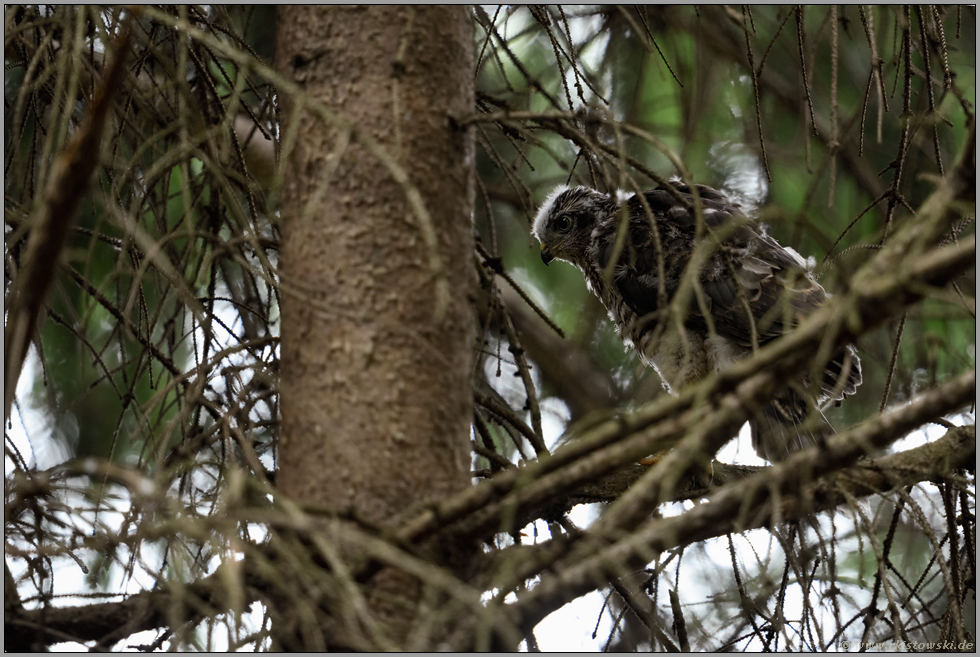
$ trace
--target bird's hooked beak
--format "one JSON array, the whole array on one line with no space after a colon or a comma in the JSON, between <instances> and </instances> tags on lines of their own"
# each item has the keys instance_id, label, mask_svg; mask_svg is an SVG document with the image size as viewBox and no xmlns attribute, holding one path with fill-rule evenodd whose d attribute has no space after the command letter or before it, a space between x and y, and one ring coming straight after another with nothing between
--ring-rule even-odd
<instances>
[{"instance_id":1,"label":"bird's hooked beak","mask_svg":"<svg viewBox=\"0 0 980 657\"><path fill-rule=\"evenodd\" d=\"M541 253L541 258L543 262L546 266L555 258L547 246L543 241L540 245Z\"/></svg>"}]
</instances>

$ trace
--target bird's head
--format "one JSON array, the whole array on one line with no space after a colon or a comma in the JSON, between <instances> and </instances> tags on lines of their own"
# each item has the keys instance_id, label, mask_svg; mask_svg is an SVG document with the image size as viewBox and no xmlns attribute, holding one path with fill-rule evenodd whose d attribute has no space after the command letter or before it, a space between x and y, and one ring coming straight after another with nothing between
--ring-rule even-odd
<instances>
[{"instance_id":1,"label":"bird's head","mask_svg":"<svg viewBox=\"0 0 980 657\"><path fill-rule=\"evenodd\" d=\"M532 233L540 243L542 261L547 265L552 259L561 259L580 266L586 261L586 250L592 240L591 235L598 222L615 213L619 206L618 202L611 196L583 186L572 188L560 185L548 197L539 210L533 225Z\"/></svg>"}]
</instances>

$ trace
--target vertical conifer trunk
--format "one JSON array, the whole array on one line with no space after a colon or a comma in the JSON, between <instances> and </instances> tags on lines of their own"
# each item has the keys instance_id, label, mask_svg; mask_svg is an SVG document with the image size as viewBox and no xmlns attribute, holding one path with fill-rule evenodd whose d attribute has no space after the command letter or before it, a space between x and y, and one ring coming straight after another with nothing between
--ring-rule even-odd
<instances>
[{"instance_id":1,"label":"vertical conifer trunk","mask_svg":"<svg viewBox=\"0 0 980 657\"><path fill-rule=\"evenodd\" d=\"M283 142L289 146L291 130L299 136L283 160L281 276L282 287L281 436L277 484L291 499L382 526L395 514L420 501L443 498L468 486L473 326L471 303L473 145L468 133L455 127L449 117L470 113L474 107L473 34L468 7L373 6L369 7L281 6L279 12L277 55L280 72L303 85L311 101L322 103L350 120L350 129L324 121L308 108L296 113L298 98L282 98ZM387 637L398 647L412 625L414 610L369 599ZM400 572L383 571L373 581L379 590L416 602L421 586ZM408 177L404 181L372 151L374 141ZM410 189L417 190L426 218L420 220Z\"/></svg>"}]
</instances>

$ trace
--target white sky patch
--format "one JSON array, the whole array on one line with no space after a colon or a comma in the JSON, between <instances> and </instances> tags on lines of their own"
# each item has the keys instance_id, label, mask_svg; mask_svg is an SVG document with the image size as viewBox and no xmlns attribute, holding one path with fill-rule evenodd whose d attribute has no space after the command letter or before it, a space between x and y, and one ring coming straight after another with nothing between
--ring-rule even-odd
<instances>
[{"instance_id":1,"label":"white sky patch","mask_svg":"<svg viewBox=\"0 0 980 657\"><path fill-rule=\"evenodd\" d=\"M17 384L16 405L12 406L10 428L5 434L29 466L33 466L40 470L45 470L65 461L70 455L64 442L55 438L54 433L62 430L55 421L32 404L32 392L41 367L36 349L33 345L29 349ZM14 470L14 462L5 455L5 476L9 476ZM69 430L74 416L65 419Z\"/></svg>"},{"instance_id":2,"label":"white sky patch","mask_svg":"<svg viewBox=\"0 0 980 657\"><path fill-rule=\"evenodd\" d=\"M596 652L602 650L612 627L612 620L607 609L600 618L598 614L604 603L603 595L598 591L593 591L567 604L544 619L534 628L535 637L541 650L545 652L581 652L585 651ZM598 619L596 638L592 638L593 631L596 627ZM526 646L522 645L521 649L526 652Z\"/></svg>"},{"instance_id":3,"label":"white sky patch","mask_svg":"<svg viewBox=\"0 0 980 657\"><path fill-rule=\"evenodd\" d=\"M571 416L570 411L566 403L557 397L549 397L540 402L542 430L544 442L550 451L554 451L566 429Z\"/></svg>"},{"instance_id":4,"label":"white sky patch","mask_svg":"<svg viewBox=\"0 0 980 657\"><path fill-rule=\"evenodd\" d=\"M744 423L741 428L736 438L731 440L723 446L716 456L716 460L726 463L742 465L763 466L768 465L768 462L759 457L752 446L751 439L751 431L748 423Z\"/></svg>"},{"instance_id":5,"label":"white sky patch","mask_svg":"<svg viewBox=\"0 0 980 657\"><path fill-rule=\"evenodd\" d=\"M568 515L569 519L580 529L587 529L594 522L598 519L606 505L597 503L595 504L581 504L574 507Z\"/></svg>"},{"instance_id":6,"label":"white sky patch","mask_svg":"<svg viewBox=\"0 0 980 657\"><path fill-rule=\"evenodd\" d=\"M945 434L947 429L937 424L929 423L910 433L893 443L890 449L893 452L905 451L937 440ZM976 420L975 413L964 413L946 417L947 421L956 426L963 426L975 424ZM908 405L912 400L906 403L893 408L897 408Z\"/></svg>"}]
</instances>

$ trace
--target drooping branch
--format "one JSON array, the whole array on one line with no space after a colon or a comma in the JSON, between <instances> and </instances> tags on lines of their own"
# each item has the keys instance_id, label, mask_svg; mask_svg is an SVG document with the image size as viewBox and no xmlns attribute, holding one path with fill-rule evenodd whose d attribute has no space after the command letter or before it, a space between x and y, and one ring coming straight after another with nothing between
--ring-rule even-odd
<instances>
[{"instance_id":1,"label":"drooping branch","mask_svg":"<svg viewBox=\"0 0 980 657\"><path fill-rule=\"evenodd\" d=\"M514 522L552 505L555 499L570 495L587 483L598 479L642 457L668 448L685 435L696 422L699 427L698 442L689 441L686 454L713 454L745 419L772 394L786 372L806 366L809 359L822 348L840 348L922 297L927 291L972 266L975 259L975 237L971 236L956 245L937 249L890 275L881 275L877 259L896 257L890 252L883 252L867 266L872 272L863 279L866 284L836 297L795 332L759 351L756 356L681 392L679 396L661 400L632 414L605 421L555 452L549 459L497 475L492 481L464 492L409 520L398 534L402 540L412 541L452 524L469 536L486 536L501 529L501 518L509 517ZM670 456L657 467L677 481L691 463ZM673 489L662 494L659 501L670 499ZM698 406L700 400L710 400L709 406ZM933 216L933 221L941 221L942 216Z\"/></svg>"},{"instance_id":2,"label":"drooping branch","mask_svg":"<svg viewBox=\"0 0 980 657\"><path fill-rule=\"evenodd\" d=\"M546 381L568 405L573 420L582 418L593 412L612 409L617 405L613 387L607 373L600 368L591 354L582 345L560 336L527 308L527 304L507 285L499 285L497 301L504 307L500 310L509 314L526 350ZM477 302L480 324L485 326L496 310L492 305L489 291L481 289Z\"/></svg>"},{"instance_id":3,"label":"drooping branch","mask_svg":"<svg viewBox=\"0 0 980 657\"><path fill-rule=\"evenodd\" d=\"M719 16L695 21L679 13L675 17L675 26L691 33L704 35L701 41L706 47L716 52L723 59L738 62L744 69L751 69L748 54L736 30ZM802 116L807 108L812 114L812 109L793 85L770 66L758 71L757 82L764 94L776 99L793 115ZM872 198L880 198L885 190L867 159L861 157L856 148L851 147L851 140L844 139L836 143L836 150L845 166L868 192ZM818 116L813 116L813 129L819 139L829 148L834 141L828 121ZM704 11L715 11L711 7Z\"/></svg>"},{"instance_id":4,"label":"drooping branch","mask_svg":"<svg viewBox=\"0 0 980 657\"><path fill-rule=\"evenodd\" d=\"M65 641L85 642L96 641L107 647L133 633L172 626L174 609L188 609L188 622L206 615L227 612L230 599L226 586L227 578L226 573L219 573L185 585L179 593L167 587L138 593L124 600L68 607L46 607L5 614L4 635L4 649L10 652L43 651L46 646ZM258 588L247 587L247 602L259 599Z\"/></svg>"},{"instance_id":5,"label":"drooping branch","mask_svg":"<svg viewBox=\"0 0 980 657\"><path fill-rule=\"evenodd\" d=\"M847 497L858 498L949 476L949 473L975 463L975 426L950 429L941 439L923 446L859 464L819 480L801 490L799 475L813 455L803 454L779 468L738 470L729 468L717 473L708 490L725 487L710 502L680 517L653 521L643 529L643 536L672 535L689 542L768 525L778 505L778 516L786 520L837 507ZM176 602L185 608L210 609L214 614L228 611L227 576L223 572L186 585L179 594L165 587L135 595L123 601L92 604L84 606L25 610L5 618L5 648L10 651L28 650L60 641L103 641L125 627L126 634L169 626L172 619L169 614ZM862 427L838 437L818 458L829 464L852 456L860 435L875 445L890 428L909 425L916 418L933 415L945 400L972 391L976 380L969 375L920 397L908 405L884 415L871 427ZM521 612L507 619L511 622L522 621L527 627L574 596L575 587L571 585L560 594L517 603ZM556 551L567 552L570 546L553 542L530 548L520 546L500 554L498 558L544 565ZM781 496L760 501L754 512L740 519L737 510L746 489L766 494L773 484L780 486ZM269 584L247 564L245 571L244 603L261 599ZM611 501L619 494L601 481L580 490L579 501ZM580 562L578 566L566 565L562 572L587 572L588 563ZM314 532L314 525L307 522L305 531Z\"/></svg>"},{"instance_id":6,"label":"drooping branch","mask_svg":"<svg viewBox=\"0 0 980 657\"><path fill-rule=\"evenodd\" d=\"M40 212L31 230L21 272L6 299L8 317L5 326L4 354L5 376L5 420L9 418L22 365L37 325L38 317L57 269L50 265L58 261L77 210L99 161L98 154L103 143L102 136L118 91L123 81L130 40L128 27L116 44L116 53L94 98L88 115L64 150L55 161Z\"/></svg>"},{"instance_id":7,"label":"drooping branch","mask_svg":"<svg viewBox=\"0 0 980 657\"><path fill-rule=\"evenodd\" d=\"M783 464L760 472L734 486L727 486L702 504L679 516L647 520L635 532L614 534L592 531L572 545L561 539L536 550L521 548L521 554L507 555L518 564L516 578L547 567L552 575L506 608L507 621L524 628L533 627L548 614L573 599L595 588L597 578L617 577L642 566L663 551L729 533L770 526L775 520L787 521L837 506L848 498L880 493L947 475L957 469L968 467L975 462L975 426L951 429L942 440L846 470L824 479L820 477L855 459L863 450L891 442L897 428L903 432L917 426L922 417L934 417L945 409L970 402L975 389L975 373L970 372L937 389L924 393L913 403L877 417L868 426L856 428L830 440L826 450L798 452ZM623 536L620 540L610 542L609 536Z\"/></svg>"},{"instance_id":8,"label":"drooping branch","mask_svg":"<svg viewBox=\"0 0 980 657\"><path fill-rule=\"evenodd\" d=\"M391 176L411 205L411 212L395 214L416 227L406 244L417 239L423 254L417 265L432 275L417 288L432 291L438 309L440 286L457 281L450 263L471 257L470 248L458 238L448 240L459 249L444 257L433 257L433 236L442 237L415 166L405 167L399 153L416 132L420 114L445 104L405 105L414 85L409 53L425 22L414 16L403 25L395 64L381 71L392 84L370 98L394 100L384 125L392 126L398 148L388 148L390 131L372 129L347 107L352 87L343 86L340 97L321 102L309 93L314 71L331 56L319 48L307 48L293 64L302 69L303 80L279 76L258 61L247 42L225 20L229 11L221 8L170 10L170 16L154 22L163 10L147 10L133 41L137 62L115 104L127 107L115 123L111 165L94 188L106 197L96 197L95 228L87 227L83 215L67 239L88 238L99 249L106 245L120 256L120 267L107 280L91 266L102 263L94 249L79 266L75 242L62 252L60 274L70 274L68 296L83 294L82 314L57 313L58 277L46 302L51 317L90 352L123 408L149 418L142 432L150 444L167 445L167 437L181 431L184 438L160 453L160 476L146 476L144 469L113 464L94 473L87 459L40 471L17 453L16 476L9 479L7 504L9 568L5 568L6 647L9 650L40 650L60 641L95 641L94 651L110 648L133 632L161 628L151 649L192 645L227 624L230 643L262 647L269 638L269 624L254 629L243 610L258 601L268 621L291 632L290 621L284 617L294 599L301 627L328 638L332 644L367 650L397 647L375 627L384 611L365 602L381 590L375 585L384 570L405 572L424 588L420 605L407 587L393 587L381 602L391 602L419 615L411 631L413 642L397 646L451 645L462 649L485 646L485 638L493 636L497 646L513 650L523 638L534 650L533 622L586 589L612 585L646 626L655 647L687 648L681 628L687 615L691 646L704 646L703 614L670 591L676 636L665 636L663 612L666 608L664 585L688 576L693 559L682 574L678 558L676 580L660 568L701 539L731 527L771 526L801 515L859 500L852 508L878 505L863 497L941 479L941 494L918 490L924 497L942 497L938 517L913 518L908 505L895 511L893 525L910 520L929 537L948 598L965 591L964 583L976 578L968 556L975 555L973 481L953 470L970 464L976 449L972 428L956 428L934 444L856 464L856 455L881 453L876 448L936 420L967 396L968 381L958 380L915 397L904 408L873 415L844 434L851 443L835 443L799 455L776 468L755 468L714 463L710 478L702 471L714 450L791 369L810 367L857 335L866 373L874 374L879 334L868 335L874 324L903 316L932 315L935 304L953 299L958 277L976 251L971 236L963 243L956 213L972 221L975 193L972 146L956 168L944 150L942 166L951 176L919 216L897 218L880 257L834 291L836 311L801 329L799 335L681 395L625 411L612 383L623 379L589 360L588 344L569 349L501 282L489 312L505 307L507 331L500 334L542 374L545 394L556 391L571 407L573 437L554 455L516 465L496 459L492 478L471 488L466 458L459 458L462 487L432 499L406 494L399 501L411 502L395 518L383 513L377 524L360 513L340 516L319 504L299 507L267 485L259 488L251 474L280 466L281 451L271 452L279 434L278 338L269 338L281 295L309 300L312 312L333 315L346 312L340 305L318 303L323 286L278 276L279 195L260 196L257 181L282 183L280 156L315 143L308 131L289 130L280 99L288 95L341 135L329 153L322 182L342 183L349 179L334 161L366 149L385 169L355 200L382 195L374 183ZM730 103L706 103L720 78L715 71L704 69L706 55L712 62L734 62L737 69L771 25L773 15L725 9L734 26L712 7L693 10L660 9L652 31L645 11L585 10L577 16L560 11L530 10L538 25L497 30L508 20L517 24L524 7L490 12L477 8L504 81L483 81L477 64L477 86L495 87L494 94L483 92L476 107L499 112L467 118L465 112L474 110L449 110L449 128L472 125L491 163L476 159L493 231L493 260L481 266L499 280L516 270L503 268L521 247L511 214L499 211L496 219L489 212L491 201L529 210L531 190L569 172L596 185L642 185L641 177L658 180L656 166L644 159L651 148L671 158L676 144L661 117L639 106L649 95L650 71L615 60L643 30L651 43L662 23L670 27L663 59L678 80L685 80L681 111L685 143L678 152L696 155L725 121L705 121L705 109L725 111ZM26 208L41 208L46 193L33 193L34 166L22 154L37 156L39 127L47 128L44 158L60 149L61 128L46 120L59 115L72 122L81 115L74 93L57 94L67 73L71 88L94 89L110 55L76 56L70 67L50 68L48 60L81 54L98 38L80 29L49 30L60 18L36 9L7 8L8 22L16 27L9 46L21 53L20 67L27 70L13 107L15 124L24 132L9 150L8 167L24 181L8 222L22 236L35 222ZM812 611L825 600L834 605L837 635L861 635L857 620L874 609L880 582L885 600L897 549L889 554L891 533L883 551L875 547L881 582L876 580L872 610L847 610L854 618L838 616L838 586L847 589L847 572L832 561L848 539L835 533L830 538L815 527L798 532L800 551L783 542L787 562L782 587L789 576L805 591L800 645L821 645L807 631L822 632ZM757 90L755 118L776 121L781 131L799 126L786 112L805 113L803 89L796 87L794 66L779 61L783 44L776 33L757 66L750 65ZM137 575L148 572L156 582L152 590L131 596L76 593L68 608L51 592L64 590L64 567L73 558L84 571L94 557L100 566ZM742 601L741 615L732 597L734 586L713 594L716 609L734 615L729 640L720 640L723 649L744 641L743 628L749 624L768 649L777 619L758 596L770 596L777 584L754 591L748 578L743 589L734 547L731 548L732 567ZM874 171L885 165L876 150L862 157L855 139L835 145L852 178L837 187L844 196L862 188L885 190L868 208L898 200L882 186ZM939 579L934 561L917 583L903 581L910 574L895 568L895 586L911 589L901 610L910 632L938 620L943 597L914 600ZM903 22L895 28L915 37L905 50L892 53L896 79L923 74L909 64L922 48L935 48L948 10L932 8L933 21L922 11L917 35ZM521 411L521 396L495 395L477 412L477 421L493 416L520 441L514 422L525 434L541 435L541 422L529 423ZM524 61L519 76L509 73L512 44L547 33L560 77L540 68L540 56ZM569 76L590 86L598 102L588 101L579 88L580 110L535 112L542 87L548 101L563 85L569 110L574 109ZM517 530L538 518L555 521L550 541L534 533L535 546L504 547L493 532L508 528L519 543ZM922 137L935 117L915 116L904 181L916 180L916 193L930 182L915 165ZM95 27L97 36L118 33L117 13L93 8L60 15L80 20L74 26ZM814 64L809 84L819 111L825 20L817 32L808 36L806 59ZM563 516L575 503L602 502L608 505L600 522L588 530L573 528ZM669 521L650 519L661 503L686 498L711 498L688 513ZM648 581L651 590L616 574L668 548ZM843 101L852 90L841 87L841 135L852 135L865 118L858 107ZM83 325L103 314L100 305L109 312L112 333L106 341L97 345ZM157 307L146 273L153 273L163 286L188 284L198 300L169 290ZM873 68L868 84L886 93L881 60L874 51L874 13L868 15ZM951 376L958 363L950 362L962 346L960 330L935 369L941 377ZM634 465L634 458L672 446L673 452L658 469ZM419 440L361 449L358 456L383 459L400 445L422 449ZM365 351L365 369L378 367L393 340L374 340L378 348ZM76 493L99 479L111 498L77 502ZM603 36L613 34L604 63L594 74L582 54L605 48ZM198 329L226 331L240 346L225 349L209 335L202 345ZM584 40L569 28L569 20L606 21ZM829 123L817 113L813 132L831 149L835 146ZM403 459L390 475L392 486L411 481L414 468ZM841 63L853 66L862 82L863 51L848 54L844 39ZM40 354L51 383L62 377L56 354ZM830 153L812 176L805 209L813 192L825 179ZM808 549L815 545L822 553L808 581L798 566L807 566ZM609 644L620 635L625 644L630 616L617 616ZM167 540L166 560L159 566L146 558L153 546ZM441 344L419 341L423 360L441 358ZM261 141L265 171L261 176L250 159L250 148ZM901 353L895 340L899 374L918 325L910 327ZM858 537L876 543L873 524L854 520ZM208 310L199 323L179 320L200 301ZM810 223L820 234L836 232L840 217ZM441 420L428 435L436 439L460 433ZM124 528L114 526L109 513L130 503ZM962 623L952 603L943 624L963 633ZM180 549L199 550L190 568L179 568ZM796 156L792 148L770 148L770 155L785 163ZM627 105L629 74L639 71L633 106ZM469 558L468 550L488 538L498 545ZM178 253L185 237L203 241L204 248ZM541 387L524 376L529 408ZM116 352L126 352L135 340L140 357L123 357L116 368ZM185 218L174 228L169 215L183 201ZM234 304L243 329L220 309L224 303ZM410 390L417 383L415 372L393 379ZM255 399L270 400L269 410L253 416ZM161 432L149 422L176 414ZM402 226L372 232L382 242ZM150 227L154 218L168 225L161 237ZM457 572L443 558L449 552L463 564ZM889 620L896 635L903 630L897 611ZM237 353L265 368L238 365ZM471 395L469 378L452 391ZM90 536L75 523L98 522ZM213 485L199 487L201 477L216 474ZM960 240L959 247L937 248L937 242ZM17 436L8 436L8 451L17 452ZM366 306L377 300L364 294L354 300ZM279 491L290 489L289 475L279 479ZM351 207L341 194L323 198ZM456 213L469 234L468 212ZM185 354L192 353L195 365L188 375ZM373 281L386 279L373 261ZM791 197L774 188L783 208ZM616 93L603 100L607 78ZM307 206L319 213L322 205L314 197ZM261 528L268 540L258 541L252 528ZM343 524L345 532L324 531L324 527ZM524 589L539 576L540 591ZM501 594L486 604L485 595L495 589ZM893 19L907 18L910 10L893 12ZM428 546L450 546L435 556ZM147 401L146 382L158 394ZM360 46L347 48L345 56L362 52ZM670 160L681 171L685 165L678 156ZM448 178L465 169L449 166ZM204 576L220 560L219 573ZM484 317L481 326L492 326L493 316ZM972 315L973 298L962 299ZM482 434L492 451L494 436ZM313 387L304 388L304 396L315 397ZM624 115L634 126L613 120ZM427 70L425 84L438 78ZM316 364L323 350L311 350ZM270 82L256 90L253 80ZM108 228L119 224L121 238ZM847 30L845 9L839 25ZM517 591L518 602L504 596ZM919 601L924 611L909 610ZM864 400L850 401L852 411ZM66 512L73 524L62 525Z\"/></svg>"}]
</instances>

